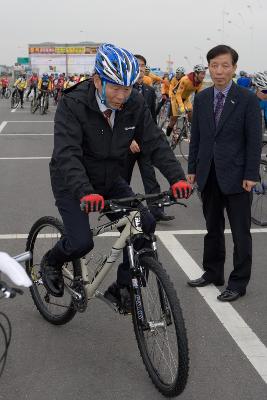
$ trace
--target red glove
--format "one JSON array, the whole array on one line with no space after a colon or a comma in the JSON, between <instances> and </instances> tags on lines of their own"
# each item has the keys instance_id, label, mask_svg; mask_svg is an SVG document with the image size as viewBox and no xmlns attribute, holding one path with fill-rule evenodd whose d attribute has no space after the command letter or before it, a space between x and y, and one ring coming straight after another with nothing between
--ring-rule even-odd
<instances>
[{"instance_id":1,"label":"red glove","mask_svg":"<svg viewBox=\"0 0 267 400\"><path fill-rule=\"evenodd\" d=\"M92 212L94 212L102 210L104 207L104 197L98 194L89 194L91 195L86 195L84 196L80 199L82 210L87 213Z\"/></svg>"},{"instance_id":2,"label":"red glove","mask_svg":"<svg viewBox=\"0 0 267 400\"><path fill-rule=\"evenodd\" d=\"M176 198L186 198L186 199L190 197L192 191L192 187L187 181L181 180L181 181L174 183L171 187L172 193L175 199Z\"/></svg>"}]
</instances>

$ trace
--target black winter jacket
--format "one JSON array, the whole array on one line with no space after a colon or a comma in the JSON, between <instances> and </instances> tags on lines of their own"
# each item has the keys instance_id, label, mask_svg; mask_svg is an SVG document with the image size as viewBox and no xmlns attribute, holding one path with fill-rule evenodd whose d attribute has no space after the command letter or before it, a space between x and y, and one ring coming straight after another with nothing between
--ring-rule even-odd
<instances>
[{"instance_id":1,"label":"black winter jacket","mask_svg":"<svg viewBox=\"0 0 267 400\"><path fill-rule=\"evenodd\" d=\"M105 195L113 185L120 174L120 164L127 155L130 143L136 138L141 145L144 152L150 153L152 163L158 168L171 184L186 178L180 164L175 157L163 133L155 124L143 97L134 89L122 110L116 112L113 131L99 109L95 95L96 90L92 81L84 81L66 90L60 101L55 115L54 134L54 148L50 164L50 172L52 187L55 197L62 194L70 194L74 197L79 199L87 194L94 193Z\"/></svg>"}]
</instances>

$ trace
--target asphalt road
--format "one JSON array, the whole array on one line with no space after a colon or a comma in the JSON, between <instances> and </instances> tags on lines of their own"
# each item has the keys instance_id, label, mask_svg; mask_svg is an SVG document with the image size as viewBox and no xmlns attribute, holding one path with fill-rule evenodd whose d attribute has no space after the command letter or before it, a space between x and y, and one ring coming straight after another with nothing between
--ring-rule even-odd
<instances>
[{"instance_id":1,"label":"asphalt road","mask_svg":"<svg viewBox=\"0 0 267 400\"><path fill-rule=\"evenodd\" d=\"M253 225L253 244L254 254L252 278L246 295L231 305L220 304L216 299L218 289L212 286L199 290L190 288L185 284L188 278L200 276L201 261L205 226L198 197L194 195L188 202L188 209L175 206L165 211L176 216L174 222L158 224L158 241L160 258L172 278L180 299L186 323L190 348L190 373L186 391L180 396L180 400L266 400L267 364L267 276L266 261L267 257L266 230ZM12 322L13 334L5 370L0 383L0 399L17 400L60 400L81 399L100 400L163 399L151 383L140 358L134 336L130 317L123 317L112 312L106 305L96 301L90 302L86 314L79 314L67 325L59 327L49 325L37 312L29 294L26 290L24 295L12 300L1 300L1 309L7 313ZM54 107L46 116L30 115L29 104L11 113L9 101L0 100L0 180L1 184L0 201L1 218L0 231L0 250L15 255L25 250L25 236L36 219L44 215L58 215L54 202L49 182L48 165L53 145L53 125ZM232 236L227 232L227 258L225 271L226 279L232 268ZM99 237L96 244L106 252L113 241L113 237ZM135 190L143 191L139 173L136 169L132 183ZM169 188L166 181L159 173L159 180L163 189ZM115 278L115 269L107 279L106 286Z\"/></svg>"}]
</instances>

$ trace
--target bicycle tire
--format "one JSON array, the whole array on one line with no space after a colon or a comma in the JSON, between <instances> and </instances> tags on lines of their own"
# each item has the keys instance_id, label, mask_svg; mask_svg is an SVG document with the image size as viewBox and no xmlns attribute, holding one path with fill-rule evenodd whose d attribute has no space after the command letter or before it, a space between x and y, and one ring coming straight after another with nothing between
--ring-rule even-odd
<instances>
[{"instance_id":1,"label":"bicycle tire","mask_svg":"<svg viewBox=\"0 0 267 400\"><path fill-rule=\"evenodd\" d=\"M38 236L40 232L44 228L48 228L51 232L51 228L58 232L58 236L62 236L64 233L64 228L62 223L57 218L46 216L36 221L29 232L26 245L26 251L30 251L32 255L32 259L26 262L26 270L33 283L33 284L30 288L30 292L34 303L37 309L44 319L45 319L52 324L57 325L67 324L75 315L77 311L74 307L72 298L69 294L70 300L67 296L67 304L66 306L62 304L63 298L65 295L61 298L55 298L48 293L42 282L40 273L34 269L39 266L42 257L45 253L38 254L38 249L36 249ZM71 263L68 263L68 269L70 268L69 264L71 264L74 278L81 275L81 271L80 260L76 260ZM65 309L61 314L50 312L48 304L56 305L50 301L51 297L53 301L59 301L58 309L64 308ZM44 290L44 299L43 301L38 289L41 285ZM46 239L45 233L40 235L40 239Z\"/></svg>"},{"instance_id":2,"label":"bicycle tire","mask_svg":"<svg viewBox=\"0 0 267 400\"><path fill-rule=\"evenodd\" d=\"M167 328L174 329L175 333L169 337L173 338L175 335L174 342L177 346L177 356L170 353L170 362L174 362L175 375L172 382L165 382L159 371L155 366L152 359L153 353L149 354L148 338L150 333L153 339L153 333L151 328L145 330L141 323L138 314L137 303L134 294L134 287L131 291L133 304L133 308L132 319L136 338L141 357L148 373L154 385L164 396L169 397L177 396L183 392L186 386L189 372L189 355L187 335L181 308L175 289L168 275L160 263L154 258L148 256L144 256L138 261L146 272L145 283L144 285L144 273L142 279L142 284L139 283L140 293L140 303L143 304L143 308L148 321L152 309L155 309L155 300L151 294L150 281L155 275L155 291L159 293L160 312L155 314L160 315L167 332ZM147 312L145 308L146 301L149 302L148 297L151 297L151 308L149 305ZM158 330L154 336L160 340L160 331ZM164 301L165 314L164 316L162 304ZM164 333L169 341L168 334ZM164 361L164 356L161 356Z\"/></svg>"},{"instance_id":3,"label":"bicycle tire","mask_svg":"<svg viewBox=\"0 0 267 400\"><path fill-rule=\"evenodd\" d=\"M9 99L11 95L11 90L10 89L6 89L6 91L4 95L5 100L6 99Z\"/></svg>"},{"instance_id":4,"label":"bicycle tire","mask_svg":"<svg viewBox=\"0 0 267 400\"><path fill-rule=\"evenodd\" d=\"M36 98L33 98L31 101L31 112L33 115L36 111L38 107L38 103Z\"/></svg>"},{"instance_id":5,"label":"bicycle tire","mask_svg":"<svg viewBox=\"0 0 267 400\"><path fill-rule=\"evenodd\" d=\"M260 160L259 176L260 180L253 189L253 196L251 210L251 219L254 224L261 226L267 226L267 160Z\"/></svg>"},{"instance_id":6,"label":"bicycle tire","mask_svg":"<svg viewBox=\"0 0 267 400\"><path fill-rule=\"evenodd\" d=\"M184 159L184 160L188 161L189 151L190 137L190 133L187 132L186 135L188 137L185 137L185 131L186 130L182 129L180 136L178 140L179 145L179 149L181 154Z\"/></svg>"}]
</instances>

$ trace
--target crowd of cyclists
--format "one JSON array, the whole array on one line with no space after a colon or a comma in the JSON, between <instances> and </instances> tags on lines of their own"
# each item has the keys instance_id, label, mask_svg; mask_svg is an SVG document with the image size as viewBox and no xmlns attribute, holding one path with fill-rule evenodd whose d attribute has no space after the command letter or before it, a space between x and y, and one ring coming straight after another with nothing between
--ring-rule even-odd
<instances>
[{"instance_id":1,"label":"crowd of cyclists","mask_svg":"<svg viewBox=\"0 0 267 400\"><path fill-rule=\"evenodd\" d=\"M164 73L163 76L159 76L152 72L148 66L145 67L145 74L142 80L144 84L154 88L157 100L156 109L156 115L159 115L161 109L168 99L170 103L168 122L165 135L170 136L178 117L187 111L190 119L192 111L192 101L195 94L207 86L209 82L204 82L207 68L203 65L199 64L193 67L193 71L186 72L186 69L182 66L178 66L174 73ZM13 85L13 93L10 92L10 79L6 76L0 77L0 92L2 98L8 98L10 94L13 98L18 90L21 108L23 108L24 100L29 100L30 95L39 100L44 93L48 93L54 100L56 105L63 91L84 80L92 78L90 74L73 74L67 75L64 73L43 73L41 76L34 72L29 76L23 71ZM239 85L255 92L260 101L260 105L264 116L265 124L267 127L267 71L258 72L254 74L249 74L244 71L240 71L238 76L233 77L233 80Z\"/></svg>"}]
</instances>

